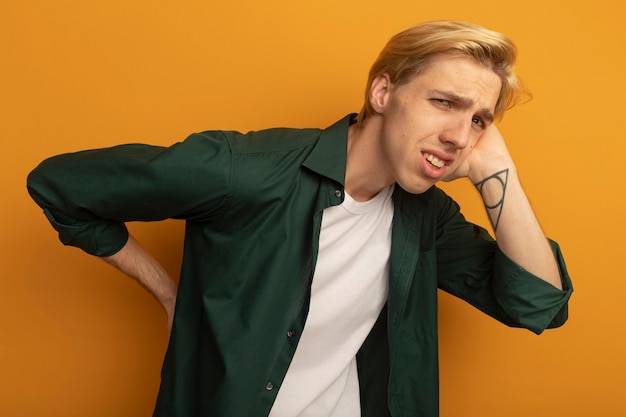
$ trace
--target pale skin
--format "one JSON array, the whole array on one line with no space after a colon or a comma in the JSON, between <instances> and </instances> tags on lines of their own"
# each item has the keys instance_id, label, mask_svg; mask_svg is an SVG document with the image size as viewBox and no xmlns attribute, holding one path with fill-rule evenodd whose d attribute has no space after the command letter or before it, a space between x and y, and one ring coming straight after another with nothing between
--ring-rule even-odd
<instances>
[{"instance_id":1,"label":"pale skin","mask_svg":"<svg viewBox=\"0 0 626 417\"><path fill-rule=\"evenodd\" d=\"M168 330L170 330L173 322L174 312L176 300L177 286L175 282L160 264L133 236L130 236L124 247L114 255L107 257L103 257L103 259L123 272L133 278L151 294L155 297L166 312L168 320Z\"/></svg>"},{"instance_id":2,"label":"pale skin","mask_svg":"<svg viewBox=\"0 0 626 417\"><path fill-rule=\"evenodd\" d=\"M424 192L437 182L468 178L477 188L482 198L493 226L498 246L510 258L531 273L557 288L562 289L558 266L546 237L521 186L516 168L501 134L493 123L495 108L501 87L501 80L491 69L462 56L446 54L434 56L424 71L404 84L394 86L388 74L384 73L375 78L369 93L369 99L375 112L367 117L362 124L354 124L349 128L346 176L346 192L359 202L369 200L384 188L396 183L409 192L417 194ZM135 279L159 301L166 311L170 328L172 323L177 286L155 259L131 236L125 246L118 253L104 259Z\"/></svg>"},{"instance_id":3,"label":"pale skin","mask_svg":"<svg viewBox=\"0 0 626 417\"><path fill-rule=\"evenodd\" d=\"M558 267L548 241L541 228L520 183L515 165L506 147L503 137L493 123L493 116L501 85L500 79L491 69L462 56L442 54L432 58L426 70L408 82L398 86L394 85L387 74L381 74L372 82L369 98L376 113L367 117L362 125L352 125L349 132L346 191L357 200L367 200L375 195L383 188L396 183L411 193L422 193L440 180L448 181L466 177L478 188L486 206L491 220L494 227L497 243L503 252L526 270L558 288L562 288ZM434 157L433 162L441 167L435 166L426 159Z\"/></svg>"}]
</instances>

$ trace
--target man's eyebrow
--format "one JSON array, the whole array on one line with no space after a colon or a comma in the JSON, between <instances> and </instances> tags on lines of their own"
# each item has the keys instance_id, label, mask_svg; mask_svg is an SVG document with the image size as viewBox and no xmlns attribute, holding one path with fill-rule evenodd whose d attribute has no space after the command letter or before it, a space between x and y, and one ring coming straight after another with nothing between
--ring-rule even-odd
<instances>
[{"instance_id":1,"label":"man's eyebrow","mask_svg":"<svg viewBox=\"0 0 626 417\"><path fill-rule=\"evenodd\" d=\"M453 92L434 89L435 90L428 90L431 95L439 96L445 99L453 102L458 103L465 107L470 107L474 105L474 101L470 98L461 96ZM487 122L492 123L494 120L494 116L491 110L485 107L486 108L479 109L477 113L487 121Z\"/></svg>"}]
</instances>

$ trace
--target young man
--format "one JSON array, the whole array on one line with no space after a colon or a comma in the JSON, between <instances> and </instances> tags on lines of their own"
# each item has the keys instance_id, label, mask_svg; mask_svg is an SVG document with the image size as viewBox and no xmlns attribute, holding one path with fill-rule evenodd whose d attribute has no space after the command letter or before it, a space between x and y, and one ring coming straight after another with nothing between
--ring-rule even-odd
<instances>
[{"instance_id":1,"label":"young man","mask_svg":"<svg viewBox=\"0 0 626 417\"><path fill-rule=\"evenodd\" d=\"M196 134L168 148L134 144L58 156L43 162L29 177L29 190L65 242L105 259L139 281L161 302L173 324L154 416L372 416L437 416L438 410L437 335L437 287L452 293L507 325L527 328L537 333L565 322L572 288L558 246L545 237L520 186L516 168L493 121L514 103L520 88L513 72L515 48L504 36L467 22L441 21L414 26L392 38L371 69L362 114L348 116L326 129L277 129L247 133L212 131ZM178 289L160 266L127 232L124 222L180 217L187 221L183 266ZM491 218L496 239L463 218L456 203L433 185L440 181L467 177L476 185Z\"/></svg>"}]
</instances>

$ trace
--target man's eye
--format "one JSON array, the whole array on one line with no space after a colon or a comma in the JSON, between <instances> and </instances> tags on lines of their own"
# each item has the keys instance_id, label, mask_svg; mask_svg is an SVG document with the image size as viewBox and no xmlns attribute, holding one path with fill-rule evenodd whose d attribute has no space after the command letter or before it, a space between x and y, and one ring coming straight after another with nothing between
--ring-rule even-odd
<instances>
[{"instance_id":1,"label":"man's eye","mask_svg":"<svg viewBox=\"0 0 626 417\"><path fill-rule=\"evenodd\" d=\"M443 106L450 108L452 107L452 105L450 101L445 99L434 99L435 102Z\"/></svg>"},{"instance_id":2,"label":"man's eye","mask_svg":"<svg viewBox=\"0 0 626 417\"><path fill-rule=\"evenodd\" d=\"M479 117L473 117L471 122L477 125L482 128L486 127L485 126L485 124L483 120Z\"/></svg>"}]
</instances>

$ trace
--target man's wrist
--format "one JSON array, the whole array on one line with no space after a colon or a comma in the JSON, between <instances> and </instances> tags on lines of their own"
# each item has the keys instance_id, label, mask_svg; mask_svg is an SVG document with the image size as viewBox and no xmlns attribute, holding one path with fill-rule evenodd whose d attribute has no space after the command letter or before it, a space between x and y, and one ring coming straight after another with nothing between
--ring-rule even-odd
<instances>
[{"instance_id":1,"label":"man's wrist","mask_svg":"<svg viewBox=\"0 0 626 417\"><path fill-rule=\"evenodd\" d=\"M516 175L516 168L512 160L508 157L503 157L498 159L493 159L480 163L474 164L474 167L469 170L467 175L470 181L475 185L485 180L502 171L508 171L510 175Z\"/></svg>"}]
</instances>

